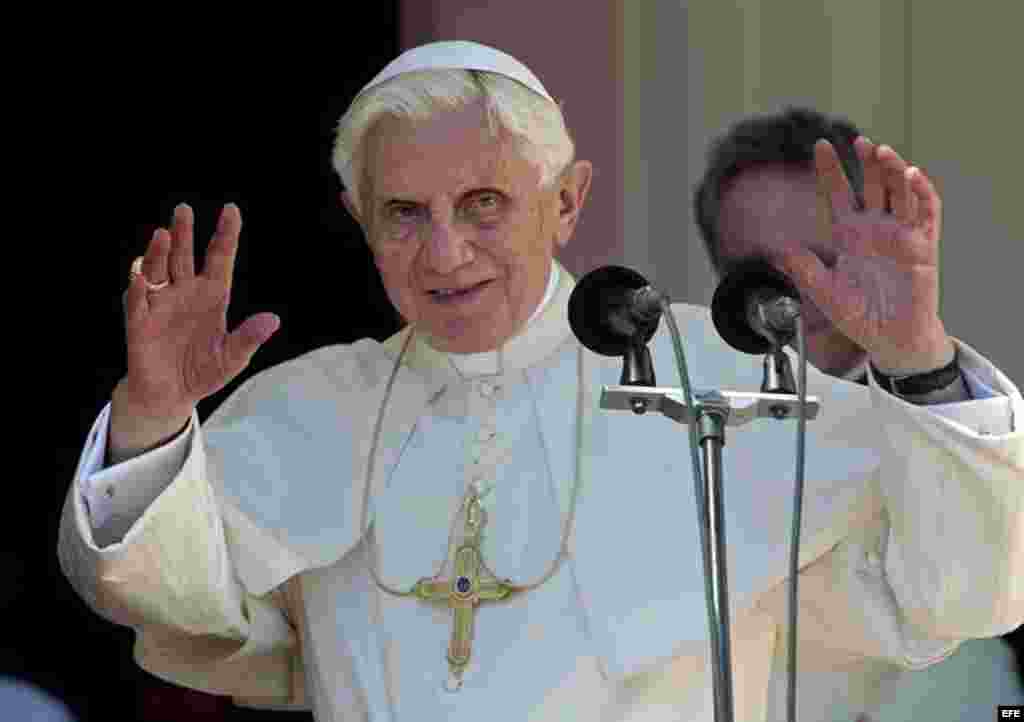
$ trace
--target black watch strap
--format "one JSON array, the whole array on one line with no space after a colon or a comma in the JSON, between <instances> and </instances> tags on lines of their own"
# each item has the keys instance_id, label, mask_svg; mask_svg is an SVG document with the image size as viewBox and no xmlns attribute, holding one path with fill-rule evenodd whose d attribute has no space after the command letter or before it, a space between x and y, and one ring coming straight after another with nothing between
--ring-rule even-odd
<instances>
[{"instance_id":1,"label":"black watch strap","mask_svg":"<svg viewBox=\"0 0 1024 722\"><path fill-rule=\"evenodd\" d=\"M958 350L956 350L952 361L945 366L925 373L903 376L888 376L879 371L872 362L871 370L879 385L891 393L901 396L919 396L934 392L949 387L961 376L961 372L958 361Z\"/></svg>"}]
</instances>

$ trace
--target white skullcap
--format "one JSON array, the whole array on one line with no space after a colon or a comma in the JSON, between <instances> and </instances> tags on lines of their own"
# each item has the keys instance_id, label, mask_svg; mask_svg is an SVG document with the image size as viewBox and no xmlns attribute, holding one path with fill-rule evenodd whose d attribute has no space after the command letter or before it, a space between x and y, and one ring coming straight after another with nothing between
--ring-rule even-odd
<instances>
[{"instance_id":1,"label":"white skullcap","mask_svg":"<svg viewBox=\"0 0 1024 722\"><path fill-rule=\"evenodd\" d=\"M432 69L457 69L485 71L503 75L519 82L554 103L555 102L535 75L522 63L510 55L494 48L470 41L441 41L418 46L406 51L386 66L376 77L360 90L356 97L394 77L404 73Z\"/></svg>"}]
</instances>

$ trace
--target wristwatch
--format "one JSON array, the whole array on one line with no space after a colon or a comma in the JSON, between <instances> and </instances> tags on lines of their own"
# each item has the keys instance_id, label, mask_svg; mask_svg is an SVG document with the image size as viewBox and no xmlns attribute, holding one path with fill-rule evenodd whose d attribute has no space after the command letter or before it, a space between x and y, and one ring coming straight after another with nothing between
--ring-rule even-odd
<instances>
[{"instance_id":1,"label":"wristwatch","mask_svg":"<svg viewBox=\"0 0 1024 722\"><path fill-rule=\"evenodd\" d=\"M958 361L958 350L955 350L954 357L950 363L938 369L918 374L888 376L877 369L872 362L871 370L879 385L891 393L900 396L920 396L947 388L961 377L961 371Z\"/></svg>"}]
</instances>

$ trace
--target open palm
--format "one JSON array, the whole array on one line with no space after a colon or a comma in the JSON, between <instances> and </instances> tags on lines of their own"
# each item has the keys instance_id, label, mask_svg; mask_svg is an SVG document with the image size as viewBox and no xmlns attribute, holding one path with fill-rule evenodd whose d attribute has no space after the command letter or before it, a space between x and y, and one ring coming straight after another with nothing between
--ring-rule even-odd
<instances>
[{"instance_id":1,"label":"open palm","mask_svg":"<svg viewBox=\"0 0 1024 722\"><path fill-rule=\"evenodd\" d=\"M930 358L940 344L949 343L939 316L939 241L941 230L941 201L929 178L917 168L911 167L888 146L875 146L865 138L858 138L855 146L864 168L864 194L861 208L831 144L823 140L815 146L815 165L817 174L819 235L836 251L835 263L829 267L810 251L797 251L779 261L839 331L869 352L873 358L889 360L894 367L912 360Z\"/></svg>"},{"instance_id":2,"label":"open palm","mask_svg":"<svg viewBox=\"0 0 1024 722\"><path fill-rule=\"evenodd\" d=\"M251 316L232 332L227 331L226 314L230 300L233 271L241 227L241 214L236 206L228 205L223 210L207 250L205 266L201 273L195 273L193 246L193 213L187 206L178 206L171 230L158 229L147 251L140 275L134 278L125 294L125 318L127 349L127 374L122 383L130 397L133 411L149 418L175 415L222 388L243 370L255 352L279 327L280 321L274 314L264 313ZM146 280L154 284L169 280L169 285L159 290L147 290Z\"/></svg>"}]
</instances>

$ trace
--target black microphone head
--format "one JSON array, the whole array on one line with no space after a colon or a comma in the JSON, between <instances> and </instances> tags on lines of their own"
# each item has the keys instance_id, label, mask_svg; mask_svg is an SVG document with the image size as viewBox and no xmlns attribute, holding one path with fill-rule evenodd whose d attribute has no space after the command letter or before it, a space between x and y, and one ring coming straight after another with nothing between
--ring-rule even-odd
<instances>
[{"instance_id":1,"label":"black microphone head","mask_svg":"<svg viewBox=\"0 0 1024 722\"><path fill-rule=\"evenodd\" d=\"M774 343L751 327L747 312L747 304L752 292L762 289L799 300L800 294L789 278L762 259L757 258L739 263L726 274L715 291L711 306L713 322L720 336L732 347L743 352L753 354L764 354L773 350Z\"/></svg>"},{"instance_id":2,"label":"black microphone head","mask_svg":"<svg viewBox=\"0 0 1024 722\"><path fill-rule=\"evenodd\" d=\"M607 356L624 356L627 350L638 342L647 344L656 333L660 318L656 317L646 322L635 318L631 319L636 328L636 333L632 335L625 334L609 322L609 317L619 310L629 308L631 292L649 285L642 275L628 268L617 266L604 266L587 273L576 284L570 296L568 310L569 322L573 332L583 345L596 353Z\"/></svg>"}]
</instances>

